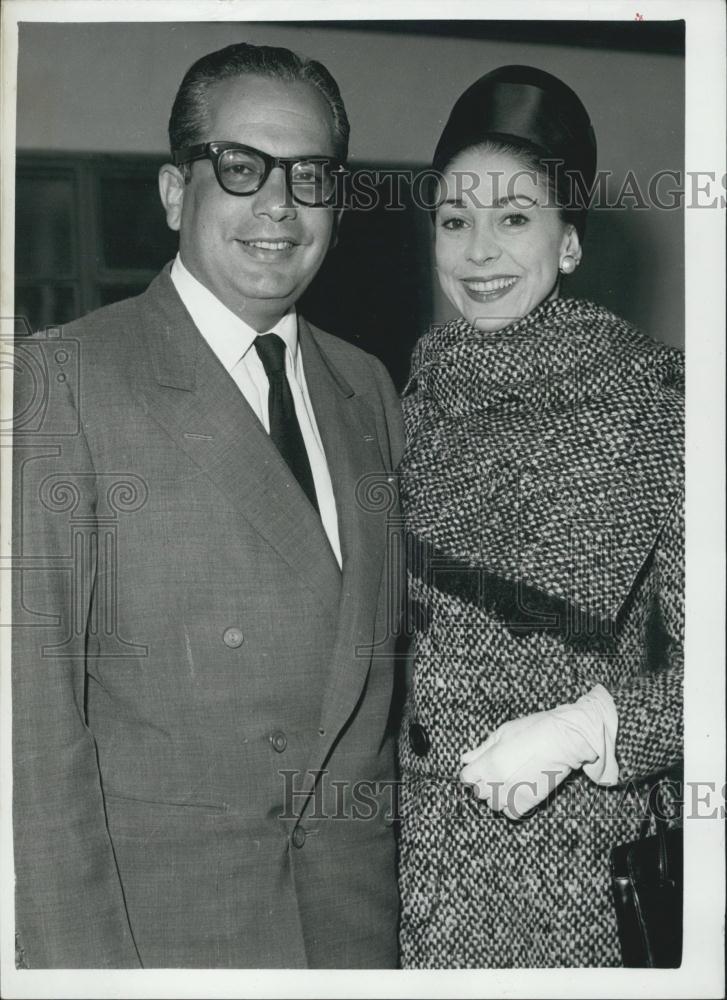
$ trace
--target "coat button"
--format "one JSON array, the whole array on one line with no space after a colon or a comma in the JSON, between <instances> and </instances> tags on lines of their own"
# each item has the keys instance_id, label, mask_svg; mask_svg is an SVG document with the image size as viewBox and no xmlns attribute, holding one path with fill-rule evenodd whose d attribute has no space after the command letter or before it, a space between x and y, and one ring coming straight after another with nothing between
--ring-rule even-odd
<instances>
[{"instance_id":1,"label":"coat button","mask_svg":"<svg viewBox=\"0 0 727 1000\"><path fill-rule=\"evenodd\" d=\"M424 726L419 723L411 723L409 727L409 740L411 748L416 755L420 757L424 756L429 752L431 745L429 736Z\"/></svg>"},{"instance_id":2,"label":"coat button","mask_svg":"<svg viewBox=\"0 0 727 1000\"><path fill-rule=\"evenodd\" d=\"M236 627L229 627L224 632L222 637L224 644L231 648L237 648L242 645L244 638L242 631Z\"/></svg>"},{"instance_id":3,"label":"coat button","mask_svg":"<svg viewBox=\"0 0 727 1000\"><path fill-rule=\"evenodd\" d=\"M298 825L294 830L291 837L293 845L298 849L302 848L306 840L306 830Z\"/></svg>"},{"instance_id":4,"label":"coat button","mask_svg":"<svg viewBox=\"0 0 727 1000\"><path fill-rule=\"evenodd\" d=\"M281 731L276 731L271 734L269 738L274 750L279 753L284 752L287 746L287 736Z\"/></svg>"}]
</instances>

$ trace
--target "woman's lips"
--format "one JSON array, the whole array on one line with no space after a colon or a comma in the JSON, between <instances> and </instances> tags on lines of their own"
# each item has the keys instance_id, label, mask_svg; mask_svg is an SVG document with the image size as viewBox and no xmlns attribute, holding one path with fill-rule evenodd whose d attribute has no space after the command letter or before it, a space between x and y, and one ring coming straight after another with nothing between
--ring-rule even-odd
<instances>
[{"instance_id":1,"label":"woman's lips","mask_svg":"<svg viewBox=\"0 0 727 1000\"><path fill-rule=\"evenodd\" d=\"M518 276L497 276L488 279L472 278L461 279L461 283L467 295L473 300L480 303L485 303L497 300L503 297L512 289L519 279Z\"/></svg>"}]
</instances>

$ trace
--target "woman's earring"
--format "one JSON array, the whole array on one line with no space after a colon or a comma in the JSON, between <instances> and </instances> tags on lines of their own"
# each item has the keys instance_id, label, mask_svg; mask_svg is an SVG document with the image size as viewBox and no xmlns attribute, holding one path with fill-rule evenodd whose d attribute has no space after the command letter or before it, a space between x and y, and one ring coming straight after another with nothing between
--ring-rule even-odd
<instances>
[{"instance_id":1,"label":"woman's earring","mask_svg":"<svg viewBox=\"0 0 727 1000\"><path fill-rule=\"evenodd\" d=\"M567 254L563 258L560 264L560 271L564 274L569 274L573 273L577 266L577 260L573 255Z\"/></svg>"}]
</instances>

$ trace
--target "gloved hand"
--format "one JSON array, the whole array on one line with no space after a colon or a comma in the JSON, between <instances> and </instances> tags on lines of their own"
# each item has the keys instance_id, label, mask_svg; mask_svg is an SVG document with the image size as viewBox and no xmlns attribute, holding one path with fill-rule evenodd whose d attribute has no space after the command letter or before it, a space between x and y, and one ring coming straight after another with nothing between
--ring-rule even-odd
<instances>
[{"instance_id":1,"label":"gloved hand","mask_svg":"<svg viewBox=\"0 0 727 1000\"><path fill-rule=\"evenodd\" d=\"M484 743L462 755L463 768L460 775L462 782L473 785L478 797L486 801L495 812L503 811L510 819L519 819L547 797L572 771L581 767L596 784L613 785L618 781L618 767L614 750L618 720L614 702L607 690L599 684L575 702L506 722L497 728Z\"/></svg>"}]
</instances>

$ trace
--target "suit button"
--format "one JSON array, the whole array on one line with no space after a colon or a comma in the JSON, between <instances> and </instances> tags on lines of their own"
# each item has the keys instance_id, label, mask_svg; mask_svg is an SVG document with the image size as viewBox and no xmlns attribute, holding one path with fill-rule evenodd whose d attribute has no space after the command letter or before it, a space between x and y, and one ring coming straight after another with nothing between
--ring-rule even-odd
<instances>
[{"instance_id":1,"label":"suit button","mask_svg":"<svg viewBox=\"0 0 727 1000\"><path fill-rule=\"evenodd\" d=\"M287 739L286 734L280 731L276 731L270 735L269 739L275 751L279 753L284 752L287 746Z\"/></svg>"},{"instance_id":2,"label":"suit button","mask_svg":"<svg viewBox=\"0 0 727 1000\"><path fill-rule=\"evenodd\" d=\"M291 837L293 845L298 849L302 848L305 843L307 834L305 829L299 826L297 826L294 830Z\"/></svg>"},{"instance_id":3,"label":"suit button","mask_svg":"<svg viewBox=\"0 0 727 1000\"><path fill-rule=\"evenodd\" d=\"M236 627L229 627L224 632L222 637L224 644L231 648L237 648L242 645L244 638L242 631Z\"/></svg>"},{"instance_id":4,"label":"suit button","mask_svg":"<svg viewBox=\"0 0 727 1000\"><path fill-rule=\"evenodd\" d=\"M429 736L424 726L419 723L411 723L409 727L409 740L411 748L416 755L420 757L424 756L429 752L431 745Z\"/></svg>"}]
</instances>

